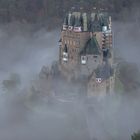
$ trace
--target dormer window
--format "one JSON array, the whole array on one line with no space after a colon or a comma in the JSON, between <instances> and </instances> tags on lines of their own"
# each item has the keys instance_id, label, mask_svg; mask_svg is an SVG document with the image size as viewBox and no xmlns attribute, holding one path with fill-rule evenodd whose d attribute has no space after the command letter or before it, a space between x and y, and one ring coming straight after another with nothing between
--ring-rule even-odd
<instances>
[{"instance_id":1,"label":"dormer window","mask_svg":"<svg viewBox=\"0 0 140 140\"><path fill-rule=\"evenodd\" d=\"M107 30L107 26L103 26L102 29L103 32L106 32Z\"/></svg>"},{"instance_id":2,"label":"dormer window","mask_svg":"<svg viewBox=\"0 0 140 140\"><path fill-rule=\"evenodd\" d=\"M77 32L81 32L82 30L81 26L77 27L74 27L74 31Z\"/></svg>"},{"instance_id":3,"label":"dormer window","mask_svg":"<svg viewBox=\"0 0 140 140\"><path fill-rule=\"evenodd\" d=\"M81 64L84 65L85 65L87 61L87 57L85 56L81 56Z\"/></svg>"},{"instance_id":4,"label":"dormer window","mask_svg":"<svg viewBox=\"0 0 140 140\"><path fill-rule=\"evenodd\" d=\"M73 26L69 26L68 29L68 30L72 31L70 30L73 30Z\"/></svg>"},{"instance_id":5,"label":"dormer window","mask_svg":"<svg viewBox=\"0 0 140 140\"><path fill-rule=\"evenodd\" d=\"M69 25L63 25L63 29L64 31L67 30L68 26Z\"/></svg>"}]
</instances>

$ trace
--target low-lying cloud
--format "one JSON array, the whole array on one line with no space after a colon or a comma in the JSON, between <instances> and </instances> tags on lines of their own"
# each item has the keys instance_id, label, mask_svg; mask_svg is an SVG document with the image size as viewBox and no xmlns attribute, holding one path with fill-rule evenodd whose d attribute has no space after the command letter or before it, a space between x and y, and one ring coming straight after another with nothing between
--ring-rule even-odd
<instances>
[{"instance_id":1,"label":"low-lying cloud","mask_svg":"<svg viewBox=\"0 0 140 140\"><path fill-rule=\"evenodd\" d=\"M21 79L22 88L6 92L1 87L0 100L0 140L39 140L108 140L110 139L129 140L132 134L140 129L140 112L139 108L140 104L139 99L140 101L139 91L133 95L115 93L114 95L110 96L109 95L102 99L87 99L85 98L72 100L67 102L62 102L62 100L52 99L48 101L47 97L38 102L32 102L28 97L28 87L30 87L30 80L35 80L43 65L50 66L56 60L58 60L58 41L60 32L58 31L47 32L43 29L34 33L33 35L25 35L18 33L11 36L5 29L1 28L0 31L0 82L9 78L10 73L17 73ZM139 30L133 30L133 24L128 24L124 25L121 23L114 23L115 43L115 49L118 53L117 56L122 58L126 61L139 65L139 47L140 43L138 38Z\"/></svg>"}]
</instances>

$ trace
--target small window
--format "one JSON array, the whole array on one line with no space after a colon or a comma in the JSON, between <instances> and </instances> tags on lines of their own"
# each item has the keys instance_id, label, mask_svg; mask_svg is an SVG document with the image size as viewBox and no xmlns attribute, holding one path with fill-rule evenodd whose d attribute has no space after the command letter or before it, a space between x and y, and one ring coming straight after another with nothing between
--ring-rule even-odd
<instances>
[{"instance_id":1,"label":"small window","mask_svg":"<svg viewBox=\"0 0 140 140\"><path fill-rule=\"evenodd\" d=\"M81 64L85 65L87 60L86 56L81 56Z\"/></svg>"},{"instance_id":2,"label":"small window","mask_svg":"<svg viewBox=\"0 0 140 140\"><path fill-rule=\"evenodd\" d=\"M93 58L97 58L99 56L93 56Z\"/></svg>"},{"instance_id":3,"label":"small window","mask_svg":"<svg viewBox=\"0 0 140 140\"><path fill-rule=\"evenodd\" d=\"M102 79L100 78L96 78L96 82L99 83L103 82L102 81Z\"/></svg>"}]
</instances>

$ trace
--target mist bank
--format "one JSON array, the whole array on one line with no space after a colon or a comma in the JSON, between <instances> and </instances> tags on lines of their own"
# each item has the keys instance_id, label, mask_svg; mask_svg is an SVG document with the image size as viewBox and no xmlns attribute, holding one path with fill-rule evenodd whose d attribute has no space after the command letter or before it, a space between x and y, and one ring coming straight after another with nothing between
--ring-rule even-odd
<instances>
[{"instance_id":1,"label":"mist bank","mask_svg":"<svg viewBox=\"0 0 140 140\"><path fill-rule=\"evenodd\" d=\"M43 96L40 101L40 95L37 90L32 90L32 94L38 94L37 98L31 98L30 88L32 87L32 82L38 83L41 88L44 87L44 92L46 92L47 94L46 83L36 82L38 79L38 75L43 65L47 66L51 66L54 61L58 60L58 43L60 32L59 30L49 32L44 29L42 29L32 33L26 32L22 32L22 30L16 30L13 28L5 27L0 29L0 76L1 88L3 80L9 80L13 79L10 75L14 73L18 75L21 81L20 88L17 88L6 90L1 89L0 96L0 109L1 113L0 118L0 140L13 140L17 139L24 140L24 139L31 140L67 140L65 139L72 140L111 140L113 139L126 140L130 139L132 134L140 129L140 112L139 108L140 104L139 99L140 101L139 89L120 93L116 92L111 96L107 96L103 98L91 98L87 99L86 97L72 100L60 100L63 93L60 93L60 97L54 99ZM139 34L139 25L135 22L125 23L115 22L113 26L114 30L114 41L115 57L121 62L128 62L134 64L139 67ZM124 76L124 74L121 75L123 79L127 79L126 83L131 81L136 70L131 70ZM74 87L65 88L65 93L72 94L67 90ZM64 85L59 84L62 86L56 85L58 89L61 89ZM127 75L131 75L130 79ZM130 68L129 64L127 68ZM139 71L138 73L137 78L139 75ZM71 93L76 94L78 93Z\"/></svg>"},{"instance_id":2,"label":"mist bank","mask_svg":"<svg viewBox=\"0 0 140 140\"><path fill-rule=\"evenodd\" d=\"M25 27L19 28L13 28L13 26L7 27L4 26L4 28L0 27L0 76L0 82L2 83L3 80L9 78L11 74L15 73L19 75L23 81L24 83L21 84L26 84L26 82L32 80L40 71L43 65L46 65L51 66L52 62L58 59L58 48L57 43L59 39L58 32L60 31L56 30L51 32L47 32L43 29L36 32L32 33L26 29L29 29ZM25 30L24 31L24 32L21 31Z\"/></svg>"}]
</instances>

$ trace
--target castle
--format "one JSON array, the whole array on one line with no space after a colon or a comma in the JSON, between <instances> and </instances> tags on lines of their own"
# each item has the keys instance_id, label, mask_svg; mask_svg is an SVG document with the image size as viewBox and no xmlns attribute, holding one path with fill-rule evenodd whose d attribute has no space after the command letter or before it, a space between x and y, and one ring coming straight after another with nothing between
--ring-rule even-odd
<instances>
[{"instance_id":1,"label":"castle","mask_svg":"<svg viewBox=\"0 0 140 140\"><path fill-rule=\"evenodd\" d=\"M112 93L114 88L114 79L113 60L113 56L112 33L112 28L111 17L106 12L96 11L89 13L73 11L74 12L69 12L66 16L63 24L61 34L61 38L59 42L59 68L61 72L61 74L69 80L84 80L86 81L87 93L88 96L100 95L104 95Z\"/></svg>"}]
</instances>

